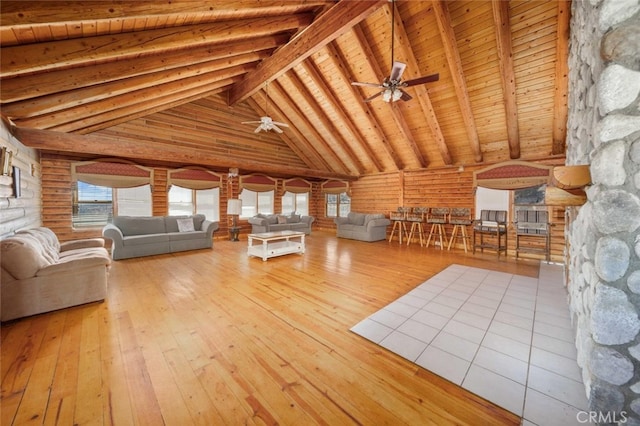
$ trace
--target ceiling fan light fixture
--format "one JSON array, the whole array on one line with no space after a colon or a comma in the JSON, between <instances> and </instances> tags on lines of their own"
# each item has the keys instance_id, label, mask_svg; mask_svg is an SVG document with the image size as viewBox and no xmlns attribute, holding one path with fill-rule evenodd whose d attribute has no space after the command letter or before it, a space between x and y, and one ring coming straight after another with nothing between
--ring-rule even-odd
<instances>
[{"instance_id":1,"label":"ceiling fan light fixture","mask_svg":"<svg viewBox=\"0 0 640 426\"><path fill-rule=\"evenodd\" d=\"M391 89L386 88L382 94L382 100L387 103L390 102L393 96Z\"/></svg>"}]
</instances>

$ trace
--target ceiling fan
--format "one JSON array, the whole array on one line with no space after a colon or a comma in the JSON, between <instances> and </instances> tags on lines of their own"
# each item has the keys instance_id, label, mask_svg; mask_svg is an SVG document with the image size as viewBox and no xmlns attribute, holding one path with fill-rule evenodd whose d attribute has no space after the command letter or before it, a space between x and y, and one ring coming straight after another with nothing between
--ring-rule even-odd
<instances>
[{"instance_id":1,"label":"ceiling fan","mask_svg":"<svg viewBox=\"0 0 640 426\"><path fill-rule=\"evenodd\" d=\"M382 90L364 100L364 102L368 102L380 96L384 102L394 102L400 100L407 101L413 98L407 92L403 90L404 88L430 82L436 81L440 78L438 73L432 75L420 77L402 82L402 75L406 68L406 64L394 60L394 41L395 19L395 0L389 0L392 4L392 20L391 43L391 59L392 69L390 75L384 78L383 82L379 84L377 83L353 82L351 85L381 88Z\"/></svg>"},{"instance_id":2,"label":"ceiling fan","mask_svg":"<svg viewBox=\"0 0 640 426\"><path fill-rule=\"evenodd\" d=\"M245 121L240 124L258 124L258 125L254 132L257 133L263 130L268 131L273 130L278 133L283 133L283 130L279 127L289 127L288 124L280 122L274 121L270 116L266 115L261 117L259 121ZM269 99L268 97L267 88L265 85L265 114L267 114L268 104Z\"/></svg>"}]
</instances>

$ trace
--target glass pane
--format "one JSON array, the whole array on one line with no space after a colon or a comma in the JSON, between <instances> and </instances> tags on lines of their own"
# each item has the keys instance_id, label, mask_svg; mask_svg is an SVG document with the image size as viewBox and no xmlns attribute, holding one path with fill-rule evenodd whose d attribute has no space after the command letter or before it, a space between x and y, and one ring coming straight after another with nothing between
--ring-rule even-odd
<instances>
[{"instance_id":1,"label":"glass pane","mask_svg":"<svg viewBox=\"0 0 640 426\"><path fill-rule=\"evenodd\" d=\"M203 190L196 190L196 213L205 215L206 219L212 221L219 221L219 188L213 188L215 189Z\"/></svg>"},{"instance_id":2,"label":"glass pane","mask_svg":"<svg viewBox=\"0 0 640 426\"><path fill-rule=\"evenodd\" d=\"M81 227L85 226L90 227L99 226L103 226L110 222L113 214L113 202L112 204L113 191L111 188L94 185L79 181L77 183L77 202L73 205L72 225L75 227Z\"/></svg>"},{"instance_id":3,"label":"glass pane","mask_svg":"<svg viewBox=\"0 0 640 426\"><path fill-rule=\"evenodd\" d=\"M169 215L190 215L194 213L194 208L193 204L192 197L193 190L173 185L169 192Z\"/></svg>"},{"instance_id":4,"label":"glass pane","mask_svg":"<svg viewBox=\"0 0 640 426\"><path fill-rule=\"evenodd\" d=\"M327 204L326 211L327 218L328 217L335 217L337 214L337 205L333 204Z\"/></svg>"},{"instance_id":5,"label":"glass pane","mask_svg":"<svg viewBox=\"0 0 640 426\"><path fill-rule=\"evenodd\" d=\"M143 185L143 186L132 188L120 188L115 190L117 199L117 210L116 214L120 216L152 216L152 211L151 190L150 185Z\"/></svg>"},{"instance_id":6,"label":"glass pane","mask_svg":"<svg viewBox=\"0 0 640 426\"><path fill-rule=\"evenodd\" d=\"M257 214L257 193L246 189L243 189L239 197L242 201L242 211L241 218L249 218Z\"/></svg>"},{"instance_id":7,"label":"glass pane","mask_svg":"<svg viewBox=\"0 0 640 426\"><path fill-rule=\"evenodd\" d=\"M265 214L274 214L274 207L273 209L274 202L274 191L270 191L266 192L262 192L258 193L258 212Z\"/></svg>"},{"instance_id":8,"label":"glass pane","mask_svg":"<svg viewBox=\"0 0 640 426\"><path fill-rule=\"evenodd\" d=\"M346 217L350 211L350 197L346 194L348 193L341 193L340 196L340 212L339 216L342 217Z\"/></svg>"},{"instance_id":9,"label":"glass pane","mask_svg":"<svg viewBox=\"0 0 640 426\"><path fill-rule=\"evenodd\" d=\"M282 200L282 208L281 213L284 214L288 214L295 211L296 210L295 201L295 196L296 194L289 192L287 192L283 195Z\"/></svg>"},{"instance_id":10,"label":"glass pane","mask_svg":"<svg viewBox=\"0 0 640 426\"><path fill-rule=\"evenodd\" d=\"M298 214L308 216L309 214L309 206L308 199L309 201L308 193L298 193L300 194L296 194L296 208L295 210Z\"/></svg>"}]
</instances>

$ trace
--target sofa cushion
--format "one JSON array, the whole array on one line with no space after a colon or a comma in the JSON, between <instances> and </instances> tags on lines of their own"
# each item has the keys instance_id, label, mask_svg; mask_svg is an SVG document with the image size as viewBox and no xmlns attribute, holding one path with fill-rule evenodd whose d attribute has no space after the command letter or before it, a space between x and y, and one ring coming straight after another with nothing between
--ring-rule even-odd
<instances>
[{"instance_id":1,"label":"sofa cushion","mask_svg":"<svg viewBox=\"0 0 640 426\"><path fill-rule=\"evenodd\" d=\"M362 213L350 212L349 211L348 216L347 215L350 224L358 225L360 226L364 225L365 221L365 217L366 215Z\"/></svg>"},{"instance_id":2,"label":"sofa cushion","mask_svg":"<svg viewBox=\"0 0 640 426\"><path fill-rule=\"evenodd\" d=\"M51 264L43 254L43 249L38 241L30 235L22 235L18 234L0 241L1 263L2 268L9 272L15 279L24 279L32 277L41 269Z\"/></svg>"},{"instance_id":3,"label":"sofa cushion","mask_svg":"<svg viewBox=\"0 0 640 426\"><path fill-rule=\"evenodd\" d=\"M277 215L277 223L280 224L284 224L288 223L288 218L286 216L282 215Z\"/></svg>"},{"instance_id":4,"label":"sofa cushion","mask_svg":"<svg viewBox=\"0 0 640 426\"><path fill-rule=\"evenodd\" d=\"M377 219L385 218L386 217L382 214L366 214L364 222L364 225L366 225L370 222L369 221Z\"/></svg>"},{"instance_id":5,"label":"sofa cushion","mask_svg":"<svg viewBox=\"0 0 640 426\"><path fill-rule=\"evenodd\" d=\"M32 237L38 244L38 248L49 263L54 263L59 259L60 246L59 242L54 233L46 228L30 228L32 229L21 230L16 235ZM44 231L45 229L50 232Z\"/></svg>"},{"instance_id":6,"label":"sofa cushion","mask_svg":"<svg viewBox=\"0 0 640 426\"><path fill-rule=\"evenodd\" d=\"M117 216L113 218L113 224L119 228L124 236L146 235L153 234L160 234L165 233L165 218L160 216L156 217L144 217L122 216ZM176 226L176 232L177 230L177 224Z\"/></svg>"},{"instance_id":7,"label":"sofa cushion","mask_svg":"<svg viewBox=\"0 0 640 426\"><path fill-rule=\"evenodd\" d=\"M268 215L266 218L268 223L271 224L276 224L278 223L278 219L277 215Z\"/></svg>"},{"instance_id":8,"label":"sofa cushion","mask_svg":"<svg viewBox=\"0 0 640 426\"><path fill-rule=\"evenodd\" d=\"M190 232L182 232L168 233L169 240L171 241L194 240L198 240L203 239L206 235L206 231L194 231Z\"/></svg>"},{"instance_id":9,"label":"sofa cushion","mask_svg":"<svg viewBox=\"0 0 640 426\"><path fill-rule=\"evenodd\" d=\"M134 235L123 238L123 245L126 246L147 245L151 245L157 243L169 242L169 234L163 233L162 234L150 235Z\"/></svg>"}]
</instances>

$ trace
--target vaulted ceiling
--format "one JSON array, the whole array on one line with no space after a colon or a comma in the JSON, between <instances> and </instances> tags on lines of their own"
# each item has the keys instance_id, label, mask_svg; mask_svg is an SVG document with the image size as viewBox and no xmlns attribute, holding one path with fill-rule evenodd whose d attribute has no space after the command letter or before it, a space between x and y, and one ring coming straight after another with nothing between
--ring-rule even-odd
<instances>
[{"instance_id":1,"label":"vaulted ceiling","mask_svg":"<svg viewBox=\"0 0 640 426\"><path fill-rule=\"evenodd\" d=\"M511 159L535 160L563 155L567 109L567 59L570 3L556 0L356 1L343 0L97 1L2 1L0 35L1 40L0 99L3 116L11 121L13 134L26 145L42 150L156 160L178 164L198 164L221 169L232 167L281 175L352 178L372 173L489 163ZM379 89L352 85L353 81L378 83L391 73L392 59L408 64L402 80L438 73L440 80L406 88L413 100L384 103L381 97L363 103ZM241 124L265 115L288 125L281 134L273 131L254 132L256 124Z\"/></svg>"}]
</instances>

